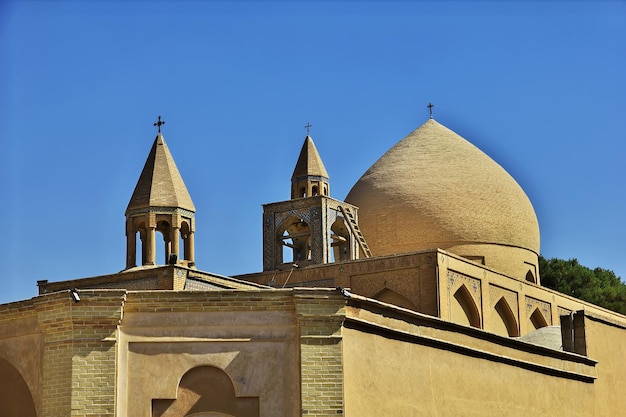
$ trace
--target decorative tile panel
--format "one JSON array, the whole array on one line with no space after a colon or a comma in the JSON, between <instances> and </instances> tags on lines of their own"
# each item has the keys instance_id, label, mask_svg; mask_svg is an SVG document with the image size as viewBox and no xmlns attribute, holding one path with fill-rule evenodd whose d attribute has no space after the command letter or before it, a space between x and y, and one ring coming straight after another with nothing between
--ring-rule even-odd
<instances>
[{"instance_id":1,"label":"decorative tile panel","mask_svg":"<svg viewBox=\"0 0 626 417\"><path fill-rule=\"evenodd\" d=\"M480 280L458 272L454 271L448 270L447 276L448 280L447 284L449 295L454 295L455 292L464 284L469 291L480 311L482 305L481 286L481 282Z\"/></svg>"},{"instance_id":2,"label":"decorative tile panel","mask_svg":"<svg viewBox=\"0 0 626 417\"><path fill-rule=\"evenodd\" d=\"M571 310L558 306L557 308L559 316L569 315L573 312Z\"/></svg>"},{"instance_id":3,"label":"decorative tile panel","mask_svg":"<svg viewBox=\"0 0 626 417\"><path fill-rule=\"evenodd\" d=\"M504 298L515 315L518 320L519 305L518 302L518 294L514 291L493 285L489 285L490 301L490 306L493 308L503 296Z\"/></svg>"},{"instance_id":4,"label":"decorative tile panel","mask_svg":"<svg viewBox=\"0 0 626 417\"><path fill-rule=\"evenodd\" d=\"M539 309L548 324L548 325L552 325L552 320L551 307L550 303L546 302L531 297L525 296L526 312L526 318L530 317L533 311L537 308Z\"/></svg>"}]
</instances>

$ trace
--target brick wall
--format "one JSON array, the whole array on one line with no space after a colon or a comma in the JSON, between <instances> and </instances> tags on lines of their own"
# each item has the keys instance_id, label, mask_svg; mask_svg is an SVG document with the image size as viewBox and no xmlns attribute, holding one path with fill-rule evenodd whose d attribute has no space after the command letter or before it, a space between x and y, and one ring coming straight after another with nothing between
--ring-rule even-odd
<instances>
[{"instance_id":1,"label":"brick wall","mask_svg":"<svg viewBox=\"0 0 626 417\"><path fill-rule=\"evenodd\" d=\"M109 290L105 289L79 290L80 302L73 302L69 290L48 294L9 307L4 313L23 316L29 313L41 333L41 376L40 415L47 417L81 416L86 417L111 417L115 416L117 374L117 329L123 314L160 312L183 313L210 312L283 312L295 315L296 332L300 370L294 362L290 367L297 376L289 383L288 390L299 390L300 399L291 395L285 406L291 410L301 408L301 414L309 416L334 416L344 413L343 385L342 327L345 313L345 299L337 290L303 289L285 290L226 290L205 292L139 291Z\"/></svg>"},{"instance_id":2,"label":"brick wall","mask_svg":"<svg viewBox=\"0 0 626 417\"><path fill-rule=\"evenodd\" d=\"M296 316L300 327L301 389L302 415L311 416L336 416L343 413L344 406L343 399L343 363L341 329L345 314L345 299L335 291L315 291L297 290L296 297Z\"/></svg>"},{"instance_id":3,"label":"brick wall","mask_svg":"<svg viewBox=\"0 0 626 417\"><path fill-rule=\"evenodd\" d=\"M40 325L44 334L43 387L43 415L47 417L60 416L114 416L116 362L115 355L115 332L121 316L124 296L124 291L114 290L80 290L80 302L76 303L71 299L69 292L62 292L38 298L36 302Z\"/></svg>"}]
</instances>

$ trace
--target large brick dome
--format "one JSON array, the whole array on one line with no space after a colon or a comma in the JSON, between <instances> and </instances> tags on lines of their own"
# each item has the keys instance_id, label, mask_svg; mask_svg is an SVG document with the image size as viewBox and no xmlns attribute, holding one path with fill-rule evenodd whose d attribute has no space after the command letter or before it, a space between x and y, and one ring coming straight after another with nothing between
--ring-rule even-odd
<instances>
[{"instance_id":1,"label":"large brick dome","mask_svg":"<svg viewBox=\"0 0 626 417\"><path fill-rule=\"evenodd\" d=\"M396 144L366 171L349 192L346 201L359 207L359 225L368 242L374 256L402 253L435 248L440 248L485 264L506 274L521 279L537 279L537 261L540 245L538 221L531 203L521 187L504 169L482 151L451 130L431 119Z\"/></svg>"}]
</instances>

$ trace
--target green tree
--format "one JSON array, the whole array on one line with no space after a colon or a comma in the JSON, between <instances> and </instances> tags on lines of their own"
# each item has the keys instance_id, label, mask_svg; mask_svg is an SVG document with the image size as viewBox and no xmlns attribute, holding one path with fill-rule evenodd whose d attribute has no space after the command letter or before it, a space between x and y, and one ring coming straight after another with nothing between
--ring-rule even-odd
<instances>
[{"instance_id":1,"label":"green tree","mask_svg":"<svg viewBox=\"0 0 626 417\"><path fill-rule=\"evenodd\" d=\"M626 286L613 271L600 268L591 269L580 264L577 259L564 260L555 258L547 259L539 256L539 267L542 285L560 292L626 315Z\"/></svg>"}]
</instances>

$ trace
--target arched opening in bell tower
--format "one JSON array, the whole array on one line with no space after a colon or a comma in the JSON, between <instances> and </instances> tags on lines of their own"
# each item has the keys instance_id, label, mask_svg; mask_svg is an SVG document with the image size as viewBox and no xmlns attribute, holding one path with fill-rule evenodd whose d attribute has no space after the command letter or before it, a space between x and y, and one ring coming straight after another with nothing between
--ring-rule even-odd
<instances>
[{"instance_id":1,"label":"arched opening in bell tower","mask_svg":"<svg viewBox=\"0 0 626 417\"><path fill-rule=\"evenodd\" d=\"M161 235L163 243L163 251L157 252L156 264L160 264L162 265L168 263L170 259L170 255L172 255L171 228L170 224L166 221L162 220L157 222L156 232L159 232Z\"/></svg>"},{"instance_id":2,"label":"arched opening in bell tower","mask_svg":"<svg viewBox=\"0 0 626 417\"><path fill-rule=\"evenodd\" d=\"M138 265L137 261L140 260L139 265L166 265L164 264L194 266L193 227L192 218L185 217L181 219L171 216L161 214L157 215L156 222L150 225L150 219L140 216L129 219L127 223L127 269ZM163 242L162 247L158 242ZM156 235L160 233L160 238Z\"/></svg>"},{"instance_id":3,"label":"arched opening in bell tower","mask_svg":"<svg viewBox=\"0 0 626 417\"><path fill-rule=\"evenodd\" d=\"M180 243L179 248L183 247L182 252L183 259L188 261L193 262L193 235L191 229L190 223L186 221L182 221L180 229Z\"/></svg>"},{"instance_id":4,"label":"arched opening in bell tower","mask_svg":"<svg viewBox=\"0 0 626 417\"><path fill-rule=\"evenodd\" d=\"M342 217L338 217L336 221L331 226L331 262L337 262L350 260L350 255L351 251L350 244L350 233L346 224Z\"/></svg>"},{"instance_id":5,"label":"arched opening in bell tower","mask_svg":"<svg viewBox=\"0 0 626 417\"><path fill-rule=\"evenodd\" d=\"M308 223L296 216L291 216L284 221L278 230L278 245L280 246L278 252L282 258L279 263L291 263L311 260L311 228Z\"/></svg>"}]
</instances>

